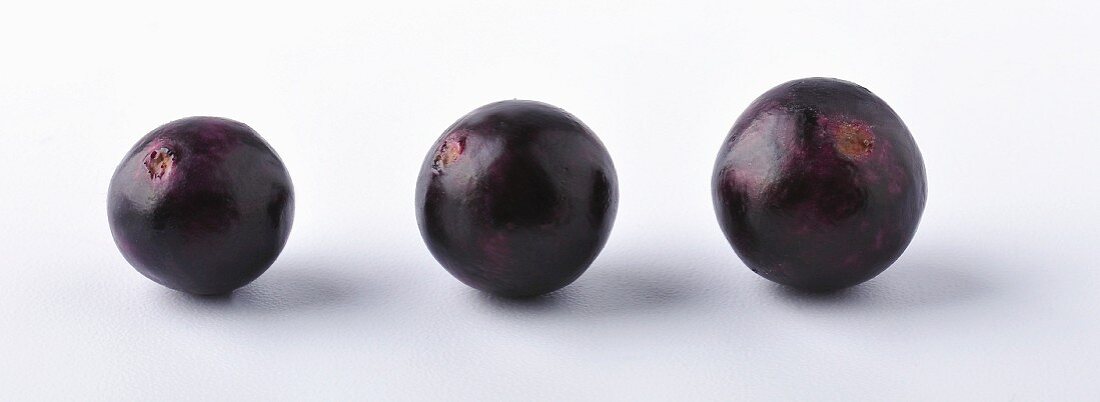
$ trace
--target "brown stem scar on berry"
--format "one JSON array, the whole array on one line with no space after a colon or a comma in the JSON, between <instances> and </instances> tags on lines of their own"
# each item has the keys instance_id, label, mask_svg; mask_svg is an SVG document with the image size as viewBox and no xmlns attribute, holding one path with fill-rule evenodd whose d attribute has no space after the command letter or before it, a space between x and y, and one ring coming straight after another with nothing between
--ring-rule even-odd
<instances>
[{"instance_id":1,"label":"brown stem scar on berry","mask_svg":"<svg viewBox=\"0 0 1100 402\"><path fill-rule=\"evenodd\" d=\"M443 168L453 163L459 159L463 151L465 141L464 138L456 139L448 138L441 146L437 152L433 160L432 168L434 172L439 173L441 172Z\"/></svg>"},{"instance_id":2,"label":"brown stem scar on berry","mask_svg":"<svg viewBox=\"0 0 1100 402\"><path fill-rule=\"evenodd\" d=\"M838 152L851 159L860 160L870 155L874 147L875 137L871 127L862 123L845 122L837 125L832 131L835 146Z\"/></svg>"},{"instance_id":3,"label":"brown stem scar on berry","mask_svg":"<svg viewBox=\"0 0 1100 402\"><path fill-rule=\"evenodd\" d=\"M170 173L174 166L176 159L175 153L167 147L161 147L150 152L146 157L143 163L146 168L149 175L150 179L157 179L161 178L166 174Z\"/></svg>"}]
</instances>

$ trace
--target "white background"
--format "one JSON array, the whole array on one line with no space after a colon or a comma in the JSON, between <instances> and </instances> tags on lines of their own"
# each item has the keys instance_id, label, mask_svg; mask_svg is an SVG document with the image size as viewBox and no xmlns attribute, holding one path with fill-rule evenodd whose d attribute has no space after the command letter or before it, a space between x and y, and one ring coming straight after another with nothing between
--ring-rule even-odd
<instances>
[{"instance_id":1,"label":"white background","mask_svg":"<svg viewBox=\"0 0 1100 402\"><path fill-rule=\"evenodd\" d=\"M1096 398L1100 352L1100 270L1097 264L1100 35L1096 2L803 2L712 3L545 1L379 2L367 4L232 4L200 1L169 5L103 3L4 5L0 17L0 399L230 399L593 399L932 399L1051 400ZM817 296L786 290L750 273L726 243L712 211L709 186L714 157L729 127L752 99L780 82L810 76L838 77L862 84L889 102L907 123L924 154L930 191L922 225L904 257L878 278L844 292ZM413 215L414 181L424 154L444 128L467 112L488 102L513 98L541 100L566 109L586 122L605 142L619 171L621 206L609 243L589 271L570 287L542 299L517 303L480 294L449 276L424 248ZM284 254L264 276L227 298L198 298L161 288L129 267L111 241L106 219L106 189L115 166L136 139L164 122L191 115L218 115L243 121L258 130L281 154L296 185L297 217Z\"/></svg>"}]
</instances>

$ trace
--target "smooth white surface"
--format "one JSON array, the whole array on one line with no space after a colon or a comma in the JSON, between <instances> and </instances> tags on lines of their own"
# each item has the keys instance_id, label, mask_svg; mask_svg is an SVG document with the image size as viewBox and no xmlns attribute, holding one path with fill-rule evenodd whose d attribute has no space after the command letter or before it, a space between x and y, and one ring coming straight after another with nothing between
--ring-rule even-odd
<instances>
[{"instance_id":1,"label":"smooth white surface","mask_svg":"<svg viewBox=\"0 0 1100 402\"><path fill-rule=\"evenodd\" d=\"M509 2L380 2L372 4L230 4L200 1L172 6L94 2L4 6L0 25L0 399L343 399L592 400L615 399L924 399L1059 400L1096 398L1100 352L1100 272L1097 261L1100 54L1097 3L817 2ZM813 296L781 289L746 269L723 238L712 211L709 186L713 159L729 127L751 100L777 83L808 76L831 76L859 82L889 102L908 124L925 158L931 191L922 226L907 252L892 268L868 283L837 295ZM536 99L562 107L582 119L603 139L617 165L621 194L617 223L603 254L577 283L547 298L516 303L479 294L450 277L426 251L415 225L412 188L424 153L446 126L476 106L510 98ZM163 122L190 115L219 115L252 125L280 152L296 184L297 217L288 247L267 274L227 299L195 298L160 287L136 273L118 254L106 225L105 194L112 170L134 141Z\"/></svg>"}]
</instances>

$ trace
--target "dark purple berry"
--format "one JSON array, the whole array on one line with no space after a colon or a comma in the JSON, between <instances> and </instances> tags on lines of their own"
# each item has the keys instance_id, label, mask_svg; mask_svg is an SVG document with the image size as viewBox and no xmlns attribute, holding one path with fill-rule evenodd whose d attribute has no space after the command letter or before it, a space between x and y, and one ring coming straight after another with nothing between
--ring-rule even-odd
<instances>
[{"instance_id":1,"label":"dark purple berry","mask_svg":"<svg viewBox=\"0 0 1100 402\"><path fill-rule=\"evenodd\" d=\"M889 267L904 251L916 231L926 200L926 177L920 151L903 122L885 102L866 89L846 81L824 78L809 78L781 84L757 98L737 120L718 155L713 177L713 198L720 225L739 257L756 273L775 282L804 289L821 290L843 288L867 281Z\"/></svg>"},{"instance_id":2,"label":"dark purple berry","mask_svg":"<svg viewBox=\"0 0 1100 402\"><path fill-rule=\"evenodd\" d=\"M170 288L195 294L218 294L232 291L256 279L274 262L285 244L292 225L294 206L293 188L286 168L271 147L252 129L240 122L214 117L190 117L165 124L146 135L130 150L115 171L108 192L108 218L115 241L124 257L141 273L154 281Z\"/></svg>"},{"instance_id":3,"label":"dark purple berry","mask_svg":"<svg viewBox=\"0 0 1100 402\"><path fill-rule=\"evenodd\" d=\"M416 212L421 233L431 253L454 276L471 287L504 296L519 297L539 295L564 287L580 276L596 257L608 238L617 207L617 178L611 159L600 140L580 120L560 109L540 102L515 100L493 103L474 110L449 127L432 147L424 162L418 178L416 194Z\"/></svg>"}]
</instances>

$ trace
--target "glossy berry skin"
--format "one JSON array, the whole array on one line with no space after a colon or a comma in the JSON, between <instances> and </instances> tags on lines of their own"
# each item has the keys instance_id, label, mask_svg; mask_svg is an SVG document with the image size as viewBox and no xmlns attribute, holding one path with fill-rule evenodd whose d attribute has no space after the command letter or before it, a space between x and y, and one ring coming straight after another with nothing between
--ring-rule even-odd
<instances>
[{"instance_id":1,"label":"glossy berry skin","mask_svg":"<svg viewBox=\"0 0 1100 402\"><path fill-rule=\"evenodd\" d=\"M543 294L564 287L580 276L596 257L608 238L617 208L617 178L611 159L603 145L590 129L573 116L558 108L539 102L514 100L493 103L474 110L449 127L432 147L421 168L416 189L416 210L420 231L430 251L446 270L466 284L480 290L508 297L525 297Z\"/></svg>"},{"instance_id":2,"label":"glossy berry skin","mask_svg":"<svg viewBox=\"0 0 1100 402\"><path fill-rule=\"evenodd\" d=\"M215 117L190 117L168 123L147 134L129 151L113 174L108 193L108 218L115 242L126 259L143 275L169 288L201 295L228 293L256 279L273 263L286 243L292 224L294 209L293 187L286 168L271 147L251 128L239 122Z\"/></svg>"},{"instance_id":3,"label":"glossy berry skin","mask_svg":"<svg viewBox=\"0 0 1100 402\"><path fill-rule=\"evenodd\" d=\"M713 200L721 228L739 256L754 272L774 282L809 290L827 290L847 287L867 281L889 267L902 253L914 236L926 202L926 180L922 157L913 138L897 114L881 99L857 84L835 79L811 78L783 83L757 98L736 121L719 153L712 177Z\"/></svg>"}]
</instances>

